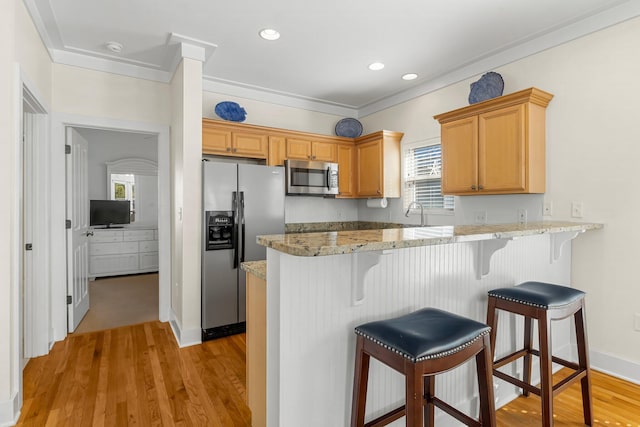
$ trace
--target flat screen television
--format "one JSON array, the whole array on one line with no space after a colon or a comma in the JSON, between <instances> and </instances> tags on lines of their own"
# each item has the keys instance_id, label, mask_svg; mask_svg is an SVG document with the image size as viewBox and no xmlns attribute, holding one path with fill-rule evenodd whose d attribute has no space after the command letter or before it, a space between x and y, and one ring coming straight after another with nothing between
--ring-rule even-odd
<instances>
[{"instance_id":1,"label":"flat screen television","mask_svg":"<svg viewBox=\"0 0 640 427\"><path fill-rule=\"evenodd\" d=\"M130 201L100 200L90 200L90 226L104 226L108 227L119 226L130 223Z\"/></svg>"}]
</instances>

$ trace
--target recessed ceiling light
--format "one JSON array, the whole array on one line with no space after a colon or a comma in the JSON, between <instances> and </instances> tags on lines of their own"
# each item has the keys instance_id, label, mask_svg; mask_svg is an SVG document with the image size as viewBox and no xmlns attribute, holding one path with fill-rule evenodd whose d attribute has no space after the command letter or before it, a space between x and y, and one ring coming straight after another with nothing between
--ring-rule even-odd
<instances>
[{"instance_id":1,"label":"recessed ceiling light","mask_svg":"<svg viewBox=\"0 0 640 427\"><path fill-rule=\"evenodd\" d=\"M111 41L106 43L106 48L115 53L119 53L122 51L123 47L124 46L120 43L113 41Z\"/></svg>"},{"instance_id":2,"label":"recessed ceiling light","mask_svg":"<svg viewBox=\"0 0 640 427\"><path fill-rule=\"evenodd\" d=\"M383 63L379 62L373 62L375 63L371 63L368 67L370 70L375 71L381 70L383 69L385 65Z\"/></svg>"},{"instance_id":3,"label":"recessed ceiling light","mask_svg":"<svg viewBox=\"0 0 640 427\"><path fill-rule=\"evenodd\" d=\"M408 74L404 74L402 77L403 80L413 80L417 78L419 76L415 73L406 73Z\"/></svg>"},{"instance_id":4,"label":"recessed ceiling light","mask_svg":"<svg viewBox=\"0 0 640 427\"><path fill-rule=\"evenodd\" d=\"M259 32L260 37L261 37L266 40L272 41L276 40L280 38L280 34L277 30L268 28L264 29Z\"/></svg>"}]
</instances>

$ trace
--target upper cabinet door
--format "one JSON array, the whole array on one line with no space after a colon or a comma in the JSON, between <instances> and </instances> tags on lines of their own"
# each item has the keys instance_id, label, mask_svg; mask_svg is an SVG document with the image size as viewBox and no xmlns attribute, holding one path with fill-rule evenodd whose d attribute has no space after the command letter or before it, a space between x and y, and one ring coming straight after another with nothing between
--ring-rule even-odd
<instances>
[{"instance_id":1,"label":"upper cabinet door","mask_svg":"<svg viewBox=\"0 0 640 427\"><path fill-rule=\"evenodd\" d=\"M356 146L358 170L357 175L357 194L361 197L383 197L383 149L382 140L378 139L358 145Z\"/></svg>"},{"instance_id":2,"label":"upper cabinet door","mask_svg":"<svg viewBox=\"0 0 640 427\"><path fill-rule=\"evenodd\" d=\"M287 138L286 143L286 155L287 159L311 160L311 140L303 140L299 139Z\"/></svg>"},{"instance_id":3,"label":"upper cabinet door","mask_svg":"<svg viewBox=\"0 0 640 427\"><path fill-rule=\"evenodd\" d=\"M337 144L333 143L329 143L313 141L312 144L312 159L316 161L335 162L337 161Z\"/></svg>"},{"instance_id":4,"label":"upper cabinet door","mask_svg":"<svg viewBox=\"0 0 640 427\"><path fill-rule=\"evenodd\" d=\"M268 152L268 139L266 135L246 133L233 132L232 138L232 148L233 154L238 155L255 158L267 158Z\"/></svg>"},{"instance_id":5,"label":"upper cabinet door","mask_svg":"<svg viewBox=\"0 0 640 427\"><path fill-rule=\"evenodd\" d=\"M202 131L202 151L206 154L227 154L231 153L231 132L225 130L213 129L209 127L203 126Z\"/></svg>"},{"instance_id":6,"label":"upper cabinet door","mask_svg":"<svg viewBox=\"0 0 640 427\"><path fill-rule=\"evenodd\" d=\"M525 188L525 105L518 105L484 113L479 116L479 176L478 180L480 188L486 191L524 192Z\"/></svg>"},{"instance_id":7,"label":"upper cabinet door","mask_svg":"<svg viewBox=\"0 0 640 427\"><path fill-rule=\"evenodd\" d=\"M478 120L477 115L443 124L441 128L441 141L443 165L442 172L442 194L451 194L478 191Z\"/></svg>"},{"instance_id":8,"label":"upper cabinet door","mask_svg":"<svg viewBox=\"0 0 640 427\"><path fill-rule=\"evenodd\" d=\"M354 160L355 150L354 146L344 145L338 145L337 152L338 150L337 156L339 179L339 195L336 197L346 197L344 198L354 197L355 193L354 188Z\"/></svg>"}]
</instances>

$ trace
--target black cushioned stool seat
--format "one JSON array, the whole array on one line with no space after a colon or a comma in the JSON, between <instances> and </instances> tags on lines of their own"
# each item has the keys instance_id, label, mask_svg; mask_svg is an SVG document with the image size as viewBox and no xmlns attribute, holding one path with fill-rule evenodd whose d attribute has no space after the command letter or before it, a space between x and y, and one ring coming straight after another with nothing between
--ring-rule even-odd
<instances>
[{"instance_id":1,"label":"black cushioned stool seat","mask_svg":"<svg viewBox=\"0 0 640 427\"><path fill-rule=\"evenodd\" d=\"M495 426L495 421L489 340L490 327L485 324L438 309L427 308L396 318L367 323L354 328L357 336L351 427L368 426L383 426L406 415L406 426L433 426L435 412L434 407L438 407L469 426ZM369 362L371 356L406 376L406 404L368 423L364 424ZM435 375L460 365L475 356L476 360L480 403L480 420L473 419L439 399L435 395Z\"/></svg>"},{"instance_id":2,"label":"black cushioned stool seat","mask_svg":"<svg viewBox=\"0 0 640 427\"><path fill-rule=\"evenodd\" d=\"M488 291L488 301L487 322L491 329L490 335L491 339L492 359L494 359L497 333L498 309L525 316L524 347L493 362L493 375L523 389L523 393L526 397L531 392L541 397L541 426L548 427L553 426L553 396L575 382L580 380L582 392L584 424L593 425L590 373L586 332L586 320L584 306L584 292L564 286L532 281L523 283L514 287L496 289ZM575 324L578 355L578 364L553 356L551 346L551 321L563 319L573 315ZM498 370L501 367L517 360L524 357L523 379L521 380ZM552 362L571 368L575 372L554 386L552 380ZM540 357L540 387L531 386L531 371L532 355ZM539 351L532 347L532 323L534 319L538 321Z\"/></svg>"}]
</instances>

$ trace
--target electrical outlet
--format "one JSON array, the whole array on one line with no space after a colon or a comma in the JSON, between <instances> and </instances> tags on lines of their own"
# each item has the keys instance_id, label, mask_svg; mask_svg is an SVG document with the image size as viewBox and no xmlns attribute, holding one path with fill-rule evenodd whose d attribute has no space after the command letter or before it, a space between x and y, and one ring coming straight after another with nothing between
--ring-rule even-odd
<instances>
[{"instance_id":1,"label":"electrical outlet","mask_svg":"<svg viewBox=\"0 0 640 427\"><path fill-rule=\"evenodd\" d=\"M640 313L635 313L634 320L634 330L640 332Z\"/></svg>"},{"instance_id":2,"label":"electrical outlet","mask_svg":"<svg viewBox=\"0 0 640 427\"><path fill-rule=\"evenodd\" d=\"M543 215L546 216L552 216L553 212L553 205L551 201L545 201L543 205Z\"/></svg>"},{"instance_id":3,"label":"electrical outlet","mask_svg":"<svg viewBox=\"0 0 640 427\"><path fill-rule=\"evenodd\" d=\"M521 208L517 210L518 218L518 223L521 224L526 224L527 222L527 210L522 208Z\"/></svg>"},{"instance_id":4,"label":"electrical outlet","mask_svg":"<svg viewBox=\"0 0 640 427\"><path fill-rule=\"evenodd\" d=\"M575 218L582 218L584 213L583 202L572 202L571 209L571 216Z\"/></svg>"},{"instance_id":5,"label":"electrical outlet","mask_svg":"<svg viewBox=\"0 0 640 427\"><path fill-rule=\"evenodd\" d=\"M475 224L486 224L487 222L487 215L486 211L475 211L474 214L474 220Z\"/></svg>"}]
</instances>

